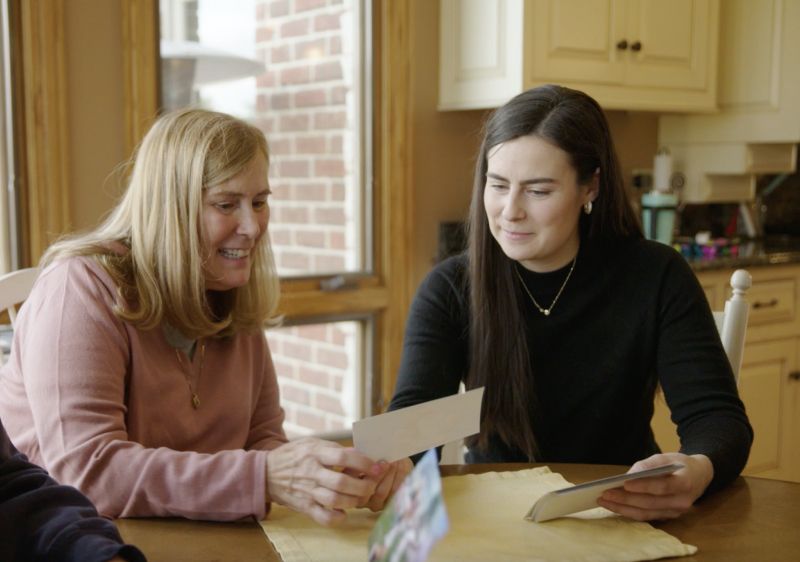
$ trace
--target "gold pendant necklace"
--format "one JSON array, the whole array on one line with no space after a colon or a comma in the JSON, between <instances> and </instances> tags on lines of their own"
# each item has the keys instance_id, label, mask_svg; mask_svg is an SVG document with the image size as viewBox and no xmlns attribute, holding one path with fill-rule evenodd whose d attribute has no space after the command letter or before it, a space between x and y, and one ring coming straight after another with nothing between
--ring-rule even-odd
<instances>
[{"instance_id":1,"label":"gold pendant necklace","mask_svg":"<svg viewBox=\"0 0 800 562\"><path fill-rule=\"evenodd\" d=\"M545 316L549 316L563 291L573 272L577 259L577 254L573 260L573 261L569 271L565 279L550 305L548 308L542 307L535 299L527 287L516 266L514 266L514 270L523 288L538 311Z\"/></svg>"},{"instance_id":2,"label":"gold pendant necklace","mask_svg":"<svg viewBox=\"0 0 800 562\"><path fill-rule=\"evenodd\" d=\"M200 401L191 376L187 371L192 372L191 363L189 363L188 368L184 366L183 358L180 351L176 348L175 351L179 363L190 391L191 402L194 409L198 409L200 405ZM204 342L200 344L200 355L198 373L195 381L198 386L202 373L205 355L205 344Z\"/></svg>"}]
</instances>

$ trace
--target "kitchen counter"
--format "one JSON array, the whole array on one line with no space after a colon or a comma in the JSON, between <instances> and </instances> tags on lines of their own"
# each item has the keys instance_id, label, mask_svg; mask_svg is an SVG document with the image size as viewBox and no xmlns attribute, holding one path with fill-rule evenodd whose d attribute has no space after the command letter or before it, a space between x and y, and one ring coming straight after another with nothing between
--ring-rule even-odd
<instances>
[{"instance_id":1,"label":"kitchen counter","mask_svg":"<svg viewBox=\"0 0 800 562\"><path fill-rule=\"evenodd\" d=\"M794 263L800 263L800 237L770 236L763 239L743 241L737 244L737 254L719 255L712 257L686 257L688 261L694 271L705 271L719 269L733 269L757 266L765 266Z\"/></svg>"}]
</instances>

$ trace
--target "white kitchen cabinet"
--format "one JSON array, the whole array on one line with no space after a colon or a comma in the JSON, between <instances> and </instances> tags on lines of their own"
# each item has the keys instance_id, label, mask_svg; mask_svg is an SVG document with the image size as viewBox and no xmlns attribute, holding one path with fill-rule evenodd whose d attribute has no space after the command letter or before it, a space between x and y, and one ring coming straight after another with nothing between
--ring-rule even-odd
<instances>
[{"instance_id":1,"label":"white kitchen cabinet","mask_svg":"<svg viewBox=\"0 0 800 562\"><path fill-rule=\"evenodd\" d=\"M720 7L719 85L718 90L719 113L704 115L664 115L659 120L659 144L669 146L673 153L676 171L683 172L687 180L682 199L688 202L731 202L752 199L755 193L754 175L760 173L785 173L794 171L797 159L797 144L800 140L800 33L800 0L725 0Z\"/></svg>"},{"instance_id":2,"label":"white kitchen cabinet","mask_svg":"<svg viewBox=\"0 0 800 562\"><path fill-rule=\"evenodd\" d=\"M739 391L754 430L755 437L745 474L800 482L800 453L797 445L800 441L800 336L800 265L755 267L748 269L753 277L753 286L746 296L751 306L743 361L739 379ZM663 450L672 451L678 450L678 439L663 398L659 396L656 400L656 410L651 424L657 441ZM720 310L731 291L727 285L732 270L717 270L699 273L698 277L709 296L711 307Z\"/></svg>"},{"instance_id":3,"label":"white kitchen cabinet","mask_svg":"<svg viewBox=\"0 0 800 562\"><path fill-rule=\"evenodd\" d=\"M717 35L719 6L718 0L680 0L669 2L654 0L442 0L440 27L440 109L495 108L522 90L545 83L558 83L585 91L608 109L631 109L673 111L707 111L715 108Z\"/></svg>"}]
</instances>

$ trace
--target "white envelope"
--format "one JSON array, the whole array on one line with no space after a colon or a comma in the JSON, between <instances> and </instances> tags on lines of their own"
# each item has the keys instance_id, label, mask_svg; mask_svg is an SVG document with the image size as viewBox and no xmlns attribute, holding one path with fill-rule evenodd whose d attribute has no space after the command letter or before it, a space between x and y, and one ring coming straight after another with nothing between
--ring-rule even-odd
<instances>
[{"instance_id":1,"label":"white envelope","mask_svg":"<svg viewBox=\"0 0 800 562\"><path fill-rule=\"evenodd\" d=\"M390 462L478 433L480 429L480 413L484 388L480 387L464 393L430 401L357 421L353 423L353 438L355 448L375 460L383 460Z\"/></svg>"}]
</instances>

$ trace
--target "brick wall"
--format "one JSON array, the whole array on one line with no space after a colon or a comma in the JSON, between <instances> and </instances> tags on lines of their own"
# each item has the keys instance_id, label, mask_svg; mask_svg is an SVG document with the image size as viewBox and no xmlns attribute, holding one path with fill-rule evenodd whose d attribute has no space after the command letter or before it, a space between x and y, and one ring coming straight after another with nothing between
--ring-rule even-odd
<instances>
[{"instance_id":1,"label":"brick wall","mask_svg":"<svg viewBox=\"0 0 800 562\"><path fill-rule=\"evenodd\" d=\"M258 57L265 61L268 72L257 78L256 123L267 135L271 152L270 181L272 190L270 232L280 275L339 272L358 269L360 218L358 200L360 191L355 129L359 126L356 103L351 44L353 0L261 0L256 3L256 36ZM361 380L358 360L360 324L354 321L269 330L268 334L287 416L286 430L293 435L347 428L358 416L356 383Z\"/></svg>"}]
</instances>

